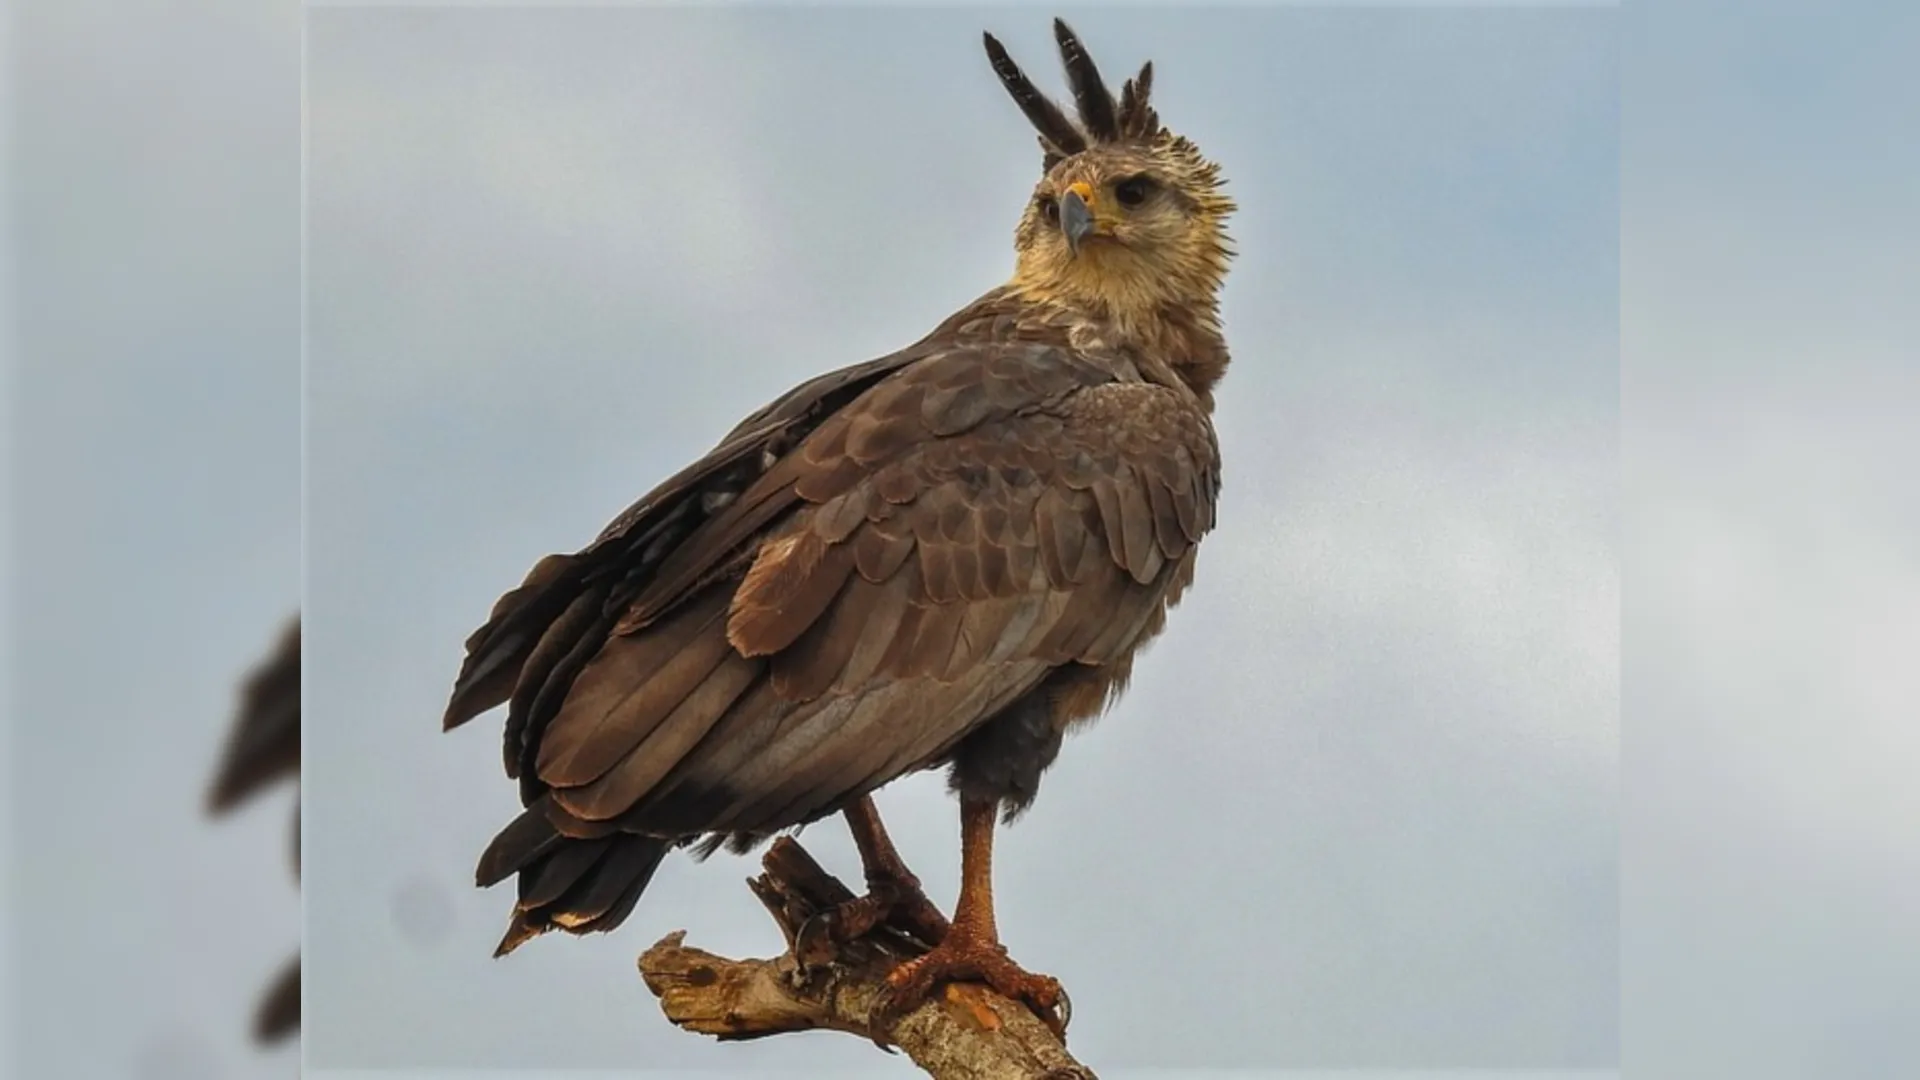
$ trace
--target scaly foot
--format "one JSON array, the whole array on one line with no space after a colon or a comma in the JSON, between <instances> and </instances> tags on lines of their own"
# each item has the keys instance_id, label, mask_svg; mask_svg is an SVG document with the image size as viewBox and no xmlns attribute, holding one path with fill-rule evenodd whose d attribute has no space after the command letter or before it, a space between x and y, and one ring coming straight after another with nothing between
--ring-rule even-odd
<instances>
[{"instance_id":1,"label":"scaly foot","mask_svg":"<svg viewBox=\"0 0 1920 1080\"><path fill-rule=\"evenodd\" d=\"M888 989L868 1019L873 1039L884 1047L893 1024L928 1000L940 986L955 982L979 982L1012 1001L1023 1003L1062 1040L1071 1014L1070 1001L1056 978L1026 971L1010 959L1004 946L991 937L968 931L963 924L954 926L938 946L925 955L902 963L887 976Z\"/></svg>"},{"instance_id":2,"label":"scaly foot","mask_svg":"<svg viewBox=\"0 0 1920 1080\"><path fill-rule=\"evenodd\" d=\"M902 866L869 876L868 892L810 919L800 930L795 946L795 956L811 968L830 962L840 946L863 937L882 925L907 937L924 949L932 949L949 933L949 920L926 896L917 878Z\"/></svg>"}]
</instances>

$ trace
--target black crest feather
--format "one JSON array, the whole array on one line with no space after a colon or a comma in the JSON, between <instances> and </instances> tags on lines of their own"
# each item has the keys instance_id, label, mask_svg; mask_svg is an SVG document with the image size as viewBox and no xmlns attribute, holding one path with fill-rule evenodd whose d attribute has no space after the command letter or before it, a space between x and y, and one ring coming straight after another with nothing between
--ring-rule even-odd
<instances>
[{"instance_id":1,"label":"black crest feather","mask_svg":"<svg viewBox=\"0 0 1920 1080\"><path fill-rule=\"evenodd\" d=\"M1063 63L1082 123L1097 142L1117 141L1120 135L1113 95L1106 86L1094 62L1070 27L1062 20L1055 18L1053 26Z\"/></svg>"},{"instance_id":2,"label":"black crest feather","mask_svg":"<svg viewBox=\"0 0 1920 1080\"><path fill-rule=\"evenodd\" d=\"M1149 104L1153 74L1151 61L1144 65L1137 76L1124 82L1118 101L1106 85L1089 53L1069 26L1056 17L1054 31L1078 115L1078 126L1068 117L1062 108L1040 92L1014 62L1000 42L990 32L983 35L986 50L997 75L1039 134L1047 168L1062 157L1078 153L1096 143L1151 139L1159 134L1158 116Z\"/></svg>"},{"instance_id":3,"label":"black crest feather","mask_svg":"<svg viewBox=\"0 0 1920 1080\"><path fill-rule=\"evenodd\" d=\"M1151 138L1159 129L1157 114L1148 104L1153 78L1153 64L1149 61L1144 64L1136 77L1123 83L1118 121L1123 137L1138 139Z\"/></svg>"},{"instance_id":4,"label":"black crest feather","mask_svg":"<svg viewBox=\"0 0 1920 1080\"><path fill-rule=\"evenodd\" d=\"M1002 44L990 33L984 33L983 37L986 50L996 72L1017 104L1040 134L1044 142L1063 154L1078 153L1087 148L1085 139L1060 108L1037 89L1012 60Z\"/></svg>"}]
</instances>

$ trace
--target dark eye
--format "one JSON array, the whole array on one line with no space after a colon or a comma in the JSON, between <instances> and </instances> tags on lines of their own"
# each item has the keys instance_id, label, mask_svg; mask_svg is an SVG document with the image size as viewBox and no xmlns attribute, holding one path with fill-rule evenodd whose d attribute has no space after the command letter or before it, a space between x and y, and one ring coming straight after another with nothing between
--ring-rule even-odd
<instances>
[{"instance_id":1,"label":"dark eye","mask_svg":"<svg viewBox=\"0 0 1920 1080\"><path fill-rule=\"evenodd\" d=\"M1057 200L1051 195L1039 197L1038 206L1043 217L1050 223L1057 223L1059 211Z\"/></svg>"},{"instance_id":2,"label":"dark eye","mask_svg":"<svg viewBox=\"0 0 1920 1080\"><path fill-rule=\"evenodd\" d=\"M1148 176L1140 175L1121 180L1115 187L1115 196L1122 205L1132 207L1138 206L1145 202L1154 190L1154 182Z\"/></svg>"}]
</instances>

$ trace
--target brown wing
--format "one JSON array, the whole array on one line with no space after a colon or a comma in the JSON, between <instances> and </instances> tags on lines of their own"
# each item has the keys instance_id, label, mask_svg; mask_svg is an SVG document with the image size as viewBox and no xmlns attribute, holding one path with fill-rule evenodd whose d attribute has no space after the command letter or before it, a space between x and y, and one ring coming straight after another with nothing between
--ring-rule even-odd
<instances>
[{"instance_id":1,"label":"brown wing","mask_svg":"<svg viewBox=\"0 0 1920 1080\"><path fill-rule=\"evenodd\" d=\"M810 380L751 416L709 454L664 482L616 518L590 546L573 555L549 555L536 564L521 586L500 597L486 623L469 635L464 660L442 722L450 730L507 701L518 688L535 690L553 676L555 667L590 630L605 631L595 620L596 608L647 579L699 524L734 498L827 415L890 372L916 358L911 350ZM527 733L531 699L511 709L506 732L506 766L509 776L521 776L525 749L538 741ZM538 797L537 785L522 785L525 802Z\"/></svg>"}]
</instances>

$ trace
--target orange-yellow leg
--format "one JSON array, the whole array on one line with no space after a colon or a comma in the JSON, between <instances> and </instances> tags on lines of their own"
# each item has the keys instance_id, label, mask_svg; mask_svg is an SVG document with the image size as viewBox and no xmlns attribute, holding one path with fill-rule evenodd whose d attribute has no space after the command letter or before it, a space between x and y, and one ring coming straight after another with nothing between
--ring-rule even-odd
<instances>
[{"instance_id":1,"label":"orange-yellow leg","mask_svg":"<svg viewBox=\"0 0 1920 1080\"><path fill-rule=\"evenodd\" d=\"M1012 961L998 938L992 899L991 872L992 848L998 805L997 800L961 797L962 830L962 887L950 928L938 945L926 955L901 963L888 977L888 991L869 1020L876 1041L883 1042L894 1021L917 1008L945 983L982 982L1004 997L1026 1004L1044 1022L1064 1037L1066 1022L1060 1007L1066 1002L1059 982L1048 976L1027 972Z\"/></svg>"}]
</instances>

